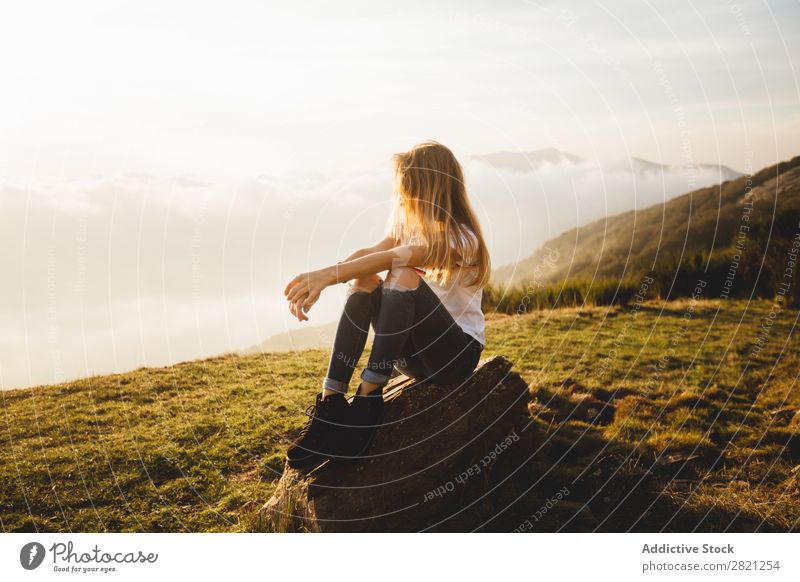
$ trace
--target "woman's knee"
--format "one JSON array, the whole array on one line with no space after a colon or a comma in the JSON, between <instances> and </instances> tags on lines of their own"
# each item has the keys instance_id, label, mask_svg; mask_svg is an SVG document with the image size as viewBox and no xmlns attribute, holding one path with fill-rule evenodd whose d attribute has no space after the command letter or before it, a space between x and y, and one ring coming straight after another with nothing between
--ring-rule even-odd
<instances>
[{"instance_id":1,"label":"woman's knee","mask_svg":"<svg viewBox=\"0 0 800 582\"><path fill-rule=\"evenodd\" d=\"M370 293L376 289L382 282L381 277L376 274L352 280L349 285L350 292L361 292Z\"/></svg>"},{"instance_id":2,"label":"woman's knee","mask_svg":"<svg viewBox=\"0 0 800 582\"><path fill-rule=\"evenodd\" d=\"M408 290L416 289L419 285L420 277L419 273L411 267L401 266L403 267L394 267L390 270L386 279L386 287L391 289Z\"/></svg>"}]
</instances>

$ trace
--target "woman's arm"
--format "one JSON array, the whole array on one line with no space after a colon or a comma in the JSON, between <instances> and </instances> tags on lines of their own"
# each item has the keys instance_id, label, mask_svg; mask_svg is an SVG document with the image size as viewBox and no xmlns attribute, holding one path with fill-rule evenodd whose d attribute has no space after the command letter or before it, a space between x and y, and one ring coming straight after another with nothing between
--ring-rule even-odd
<instances>
[{"instance_id":1,"label":"woman's arm","mask_svg":"<svg viewBox=\"0 0 800 582\"><path fill-rule=\"evenodd\" d=\"M386 237L373 246L359 249L354 252L347 257L344 262L352 260L372 253L389 249L397 245L396 239L392 235L387 235ZM303 306L295 302L289 301L289 311L301 321L309 320L304 313ZM297 278L309 274L300 274Z\"/></svg>"},{"instance_id":2,"label":"woman's arm","mask_svg":"<svg viewBox=\"0 0 800 582\"><path fill-rule=\"evenodd\" d=\"M300 308L302 312L307 312L317 300L325 287L338 283L379 273L396 267L405 266L413 267L422 266L428 252L427 247L420 245L402 245L374 252L314 271L301 274L292 279L284 290L285 295L290 304ZM301 314L295 313L299 319Z\"/></svg>"},{"instance_id":3,"label":"woman's arm","mask_svg":"<svg viewBox=\"0 0 800 582\"><path fill-rule=\"evenodd\" d=\"M357 250L343 260L345 262L376 252L387 250L397 246L397 241L393 236L389 235L373 246Z\"/></svg>"},{"instance_id":4,"label":"woman's arm","mask_svg":"<svg viewBox=\"0 0 800 582\"><path fill-rule=\"evenodd\" d=\"M389 249L372 253L325 268L321 271L328 271L329 284L340 283L389 270L393 268L406 266L413 267L422 266L428 252L427 247L419 245L404 245L393 247Z\"/></svg>"}]
</instances>

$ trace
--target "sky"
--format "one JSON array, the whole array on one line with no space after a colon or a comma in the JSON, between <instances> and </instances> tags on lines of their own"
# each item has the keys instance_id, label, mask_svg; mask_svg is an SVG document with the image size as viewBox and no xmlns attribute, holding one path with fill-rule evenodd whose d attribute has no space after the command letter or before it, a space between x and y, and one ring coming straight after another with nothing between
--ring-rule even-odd
<instances>
[{"instance_id":1,"label":"sky","mask_svg":"<svg viewBox=\"0 0 800 582\"><path fill-rule=\"evenodd\" d=\"M684 168L699 164L722 164L745 173L800 154L800 88L798 77L800 3L787 1L613 2L442 1L438 2L41 2L34 0L0 6L0 242L0 266L6 274L0 297L0 388L20 387L189 359L245 347L298 324L291 321L279 292L295 273L333 262L379 238L391 195L391 155L427 138L447 144L464 163L497 265L528 256L549 237L611 211L632 208L687 191L698 184L673 171L666 182L611 172L613 163L636 157ZM500 151L530 151L553 146L587 160L582 167L539 170L526 177L493 171L469 161L470 156ZM333 289L312 311L310 324L331 321L340 306L342 289Z\"/></svg>"}]
</instances>

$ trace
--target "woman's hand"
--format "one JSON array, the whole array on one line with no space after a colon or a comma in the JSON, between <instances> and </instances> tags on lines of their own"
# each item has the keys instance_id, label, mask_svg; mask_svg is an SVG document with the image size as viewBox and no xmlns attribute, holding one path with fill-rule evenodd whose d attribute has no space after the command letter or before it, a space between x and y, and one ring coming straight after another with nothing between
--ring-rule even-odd
<instances>
[{"instance_id":1,"label":"woman's hand","mask_svg":"<svg viewBox=\"0 0 800 582\"><path fill-rule=\"evenodd\" d=\"M329 269L323 269L298 275L291 280L284 290L284 294L289 302L289 311L300 321L305 321L309 318L305 315L319 298L322 291L328 286L335 282L335 278L331 276Z\"/></svg>"},{"instance_id":2,"label":"woman's hand","mask_svg":"<svg viewBox=\"0 0 800 582\"><path fill-rule=\"evenodd\" d=\"M296 317L300 321L307 321L308 319L301 305L297 303L289 302L289 309L290 313Z\"/></svg>"}]
</instances>

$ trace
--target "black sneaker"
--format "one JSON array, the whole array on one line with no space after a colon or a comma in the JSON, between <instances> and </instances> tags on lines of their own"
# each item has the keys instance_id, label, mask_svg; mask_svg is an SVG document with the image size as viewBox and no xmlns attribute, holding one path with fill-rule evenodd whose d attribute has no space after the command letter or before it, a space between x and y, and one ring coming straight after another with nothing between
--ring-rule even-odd
<instances>
[{"instance_id":1,"label":"black sneaker","mask_svg":"<svg viewBox=\"0 0 800 582\"><path fill-rule=\"evenodd\" d=\"M323 399L321 393L316 396L315 404L310 406L306 413L310 418L298 438L289 448L286 455L289 467L300 468L319 463L342 451L344 434L348 423L348 404L343 394L332 394Z\"/></svg>"},{"instance_id":2,"label":"black sneaker","mask_svg":"<svg viewBox=\"0 0 800 582\"><path fill-rule=\"evenodd\" d=\"M346 429L344 439L344 447L346 454L335 458L337 459L351 459L363 455L370 445L377 431L378 426L383 422L384 404L382 389L378 388L368 395L355 395L349 407L349 425Z\"/></svg>"}]
</instances>

